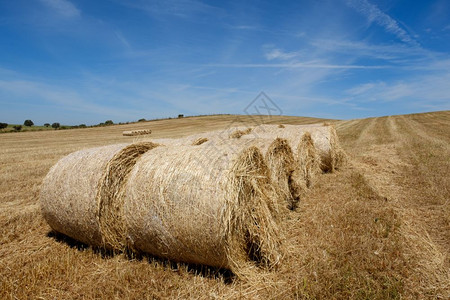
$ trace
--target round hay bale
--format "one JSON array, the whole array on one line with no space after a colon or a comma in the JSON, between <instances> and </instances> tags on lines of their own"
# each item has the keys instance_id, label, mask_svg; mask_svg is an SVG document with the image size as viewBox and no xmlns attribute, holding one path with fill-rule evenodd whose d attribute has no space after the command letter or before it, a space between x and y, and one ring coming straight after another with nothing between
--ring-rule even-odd
<instances>
[{"instance_id":1,"label":"round hay bale","mask_svg":"<svg viewBox=\"0 0 450 300\"><path fill-rule=\"evenodd\" d=\"M128 230L128 242L133 249L177 261L228 268L238 274L243 265L253 261L256 265L271 267L276 266L281 257L280 250L280 238L275 214L276 206L272 191L269 172L263 156L255 146L244 149L231 149L227 147L208 147L206 143L198 146L159 147L142 156L131 172L126 187L126 199L123 210Z\"/></svg>"},{"instance_id":2,"label":"round hay bale","mask_svg":"<svg viewBox=\"0 0 450 300\"><path fill-rule=\"evenodd\" d=\"M77 151L64 157L53 166L45 178L41 187L40 200L41 209L44 217L52 229L84 243L97 247L104 246L104 238L102 238L102 231L101 220L104 224L105 216L99 218L100 205L111 204L109 200L103 200L110 192L120 191L120 184L123 179L121 174L115 174L110 182L114 184L110 188L105 183L105 175L112 170L123 171L122 167L114 167L116 160L129 160L123 156L136 157L135 151L142 152L141 145L118 144ZM127 169L132 162L128 161Z\"/></svg>"},{"instance_id":3,"label":"round hay bale","mask_svg":"<svg viewBox=\"0 0 450 300\"><path fill-rule=\"evenodd\" d=\"M41 188L40 199L41 209L44 217L52 229L84 243L96 246L101 246L102 242L100 228L97 216L98 206L96 199L98 191L99 182L109 162L114 156L128 144L119 144L117 145L100 147L78 151L68 155L57 162L51 169L43 181Z\"/></svg>"},{"instance_id":4,"label":"round hay bale","mask_svg":"<svg viewBox=\"0 0 450 300\"><path fill-rule=\"evenodd\" d=\"M298 152L298 146L304 133L309 132L320 157L321 166L322 172L332 172L337 168L341 167L344 160L343 158L343 151L339 144L338 138L334 126L325 126L313 124L311 125L285 125L285 128L279 128L275 125L269 125L265 124L257 126L253 129L253 133L258 136L266 138L274 138L279 137L287 139L295 152Z\"/></svg>"},{"instance_id":5,"label":"round hay bale","mask_svg":"<svg viewBox=\"0 0 450 300\"><path fill-rule=\"evenodd\" d=\"M253 146L257 147L264 155L270 171L272 181L279 195L278 199L283 199L280 203L281 207L286 207L292 210L296 208L298 203L306 188L305 179L298 167L296 160L291 147L286 139L277 138L273 139L268 138L236 139L230 138L224 141L219 136L217 131L202 134L203 138L197 138L198 134L178 139L162 139L152 140L155 142L161 143L169 147L187 145L195 145L198 141L202 141L207 146L213 149L221 147L227 147L235 150Z\"/></svg>"},{"instance_id":6,"label":"round hay bale","mask_svg":"<svg viewBox=\"0 0 450 300\"><path fill-rule=\"evenodd\" d=\"M123 131L123 136L132 136L147 135L152 133L152 130L148 129L143 129L139 130L135 130L127 131Z\"/></svg>"},{"instance_id":7,"label":"round hay bale","mask_svg":"<svg viewBox=\"0 0 450 300\"><path fill-rule=\"evenodd\" d=\"M268 166L271 172L272 181L287 204L287 208L291 210L295 210L302 195L306 189L306 183L301 175L298 164L294 157L292 149L286 139L277 138L269 144L267 150L263 148Z\"/></svg>"},{"instance_id":8,"label":"round hay bale","mask_svg":"<svg viewBox=\"0 0 450 300\"><path fill-rule=\"evenodd\" d=\"M297 158L299 171L305 183L308 188L312 187L314 180L316 174L320 172L320 159L310 133L306 131L302 137L297 148Z\"/></svg>"},{"instance_id":9,"label":"round hay bale","mask_svg":"<svg viewBox=\"0 0 450 300\"><path fill-rule=\"evenodd\" d=\"M99 184L96 202L98 203L98 217L102 239L102 243L105 248L123 251L126 247L126 228L122 210L124 201L123 188L127 180L128 175L141 155L158 146L158 144L152 143L135 143L124 148L116 154L108 163Z\"/></svg>"}]
</instances>

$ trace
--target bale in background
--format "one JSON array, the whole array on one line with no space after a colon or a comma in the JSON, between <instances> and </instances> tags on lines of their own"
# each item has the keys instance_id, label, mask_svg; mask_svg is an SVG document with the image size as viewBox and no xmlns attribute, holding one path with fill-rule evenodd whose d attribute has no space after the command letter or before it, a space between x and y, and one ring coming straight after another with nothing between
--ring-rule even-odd
<instances>
[{"instance_id":1,"label":"bale in background","mask_svg":"<svg viewBox=\"0 0 450 300\"><path fill-rule=\"evenodd\" d=\"M45 178L41 188L40 199L41 209L44 217L52 229L84 243L99 247L105 246L102 236L102 228L106 228L100 224L105 221L105 216L99 217L102 205L112 205L110 199L105 199L111 193L119 192L123 177L117 172L109 182L113 184L110 188L106 183L105 174L111 173L111 170L122 171L130 167L132 158L142 153L144 149L151 149L145 145L138 145L118 144L77 151L64 157L53 166ZM128 166L122 168L117 166L121 160L127 160ZM125 158L130 155L131 159Z\"/></svg>"},{"instance_id":2,"label":"bale in background","mask_svg":"<svg viewBox=\"0 0 450 300\"><path fill-rule=\"evenodd\" d=\"M298 145L302 138L304 133L309 132L320 157L321 166L322 172L332 172L343 165L345 156L343 151L339 144L338 138L334 126L325 126L313 124L311 125L284 125L284 128L280 128L275 125L269 125L265 124L255 127L252 131L255 135L266 138L274 138L279 137L287 139L293 148L294 152L298 152ZM242 138L247 138L247 136L243 136Z\"/></svg>"},{"instance_id":3,"label":"bale in background","mask_svg":"<svg viewBox=\"0 0 450 300\"><path fill-rule=\"evenodd\" d=\"M152 133L152 130L147 129L143 129L141 130L124 131L123 132L123 136L132 136L147 135Z\"/></svg>"},{"instance_id":4,"label":"bale in background","mask_svg":"<svg viewBox=\"0 0 450 300\"><path fill-rule=\"evenodd\" d=\"M255 146L234 151L228 147L218 147L213 150L204 143L197 146L159 147L143 155L131 172L126 187L126 194L124 206L124 215L127 225L129 244L133 249L177 261L228 268L238 274L244 265L252 264L271 268L278 264L281 257L280 250L280 239L276 217L276 206L268 168L260 151Z\"/></svg>"}]
</instances>

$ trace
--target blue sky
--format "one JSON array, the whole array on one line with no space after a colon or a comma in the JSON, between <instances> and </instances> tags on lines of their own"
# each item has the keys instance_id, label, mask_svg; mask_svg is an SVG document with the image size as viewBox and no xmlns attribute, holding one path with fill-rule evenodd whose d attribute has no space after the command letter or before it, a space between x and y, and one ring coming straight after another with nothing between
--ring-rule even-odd
<instances>
[{"instance_id":1,"label":"blue sky","mask_svg":"<svg viewBox=\"0 0 450 300\"><path fill-rule=\"evenodd\" d=\"M172 0L159 1L95 0L0 0L0 122L19 123L31 118L35 124L58 122L65 124L95 124L109 119L119 122L174 116L180 113L187 115L222 113L243 114L246 107L261 91L265 92L286 115L312 116L345 119L450 109L450 0L423 1L401 0L222 1Z\"/></svg>"}]
</instances>

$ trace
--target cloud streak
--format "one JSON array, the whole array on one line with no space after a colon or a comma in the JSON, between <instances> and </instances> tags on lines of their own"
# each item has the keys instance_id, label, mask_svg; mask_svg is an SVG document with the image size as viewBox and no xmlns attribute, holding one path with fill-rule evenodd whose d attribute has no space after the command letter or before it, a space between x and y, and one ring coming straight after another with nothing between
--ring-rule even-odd
<instances>
[{"instance_id":1,"label":"cloud streak","mask_svg":"<svg viewBox=\"0 0 450 300\"><path fill-rule=\"evenodd\" d=\"M375 5L366 0L346 0L346 4L350 7L354 9L367 18L370 24L375 23L384 28L388 32L393 34L399 39L403 42L415 46L419 46L419 43L410 36L407 31L402 28L399 23L387 14L382 11Z\"/></svg>"},{"instance_id":2,"label":"cloud streak","mask_svg":"<svg viewBox=\"0 0 450 300\"><path fill-rule=\"evenodd\" d=\"M391 66L383 65L350 65L328 64L306 63L281 63L277 64L275 63L271 64L267 64L261 63L263 64L207 64L202 66L206 67L229 68L276 68L305 69L384 69L391 68Z\"/></svg>"},{"instance_id":3,"label":"cloud streak","mask_svg":"<svg viewBox=\"0 0 450 300\"><path fill-rule=\"evenodd\" d=\"M48 7L52 9L56 12L61 16L67 18L73 18L81 16L81 12L74 4L67 0L39 0Z\"/></svg>"}]
</instances>

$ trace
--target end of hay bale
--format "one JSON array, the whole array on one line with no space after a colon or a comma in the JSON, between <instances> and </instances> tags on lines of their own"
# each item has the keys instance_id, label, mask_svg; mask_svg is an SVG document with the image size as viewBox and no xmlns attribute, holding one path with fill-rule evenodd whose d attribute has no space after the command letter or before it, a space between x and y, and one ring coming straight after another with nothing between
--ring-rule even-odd
<instances>
[{"instance_id":1,"label":"end of hay bale","mask_svg":"<svg viewBox=\"0 0 450 300\"><path fill-rule=\"evenodd\" d=\"M269 170L262 154L256 147L251 147L241 153L233 166L230 176L230 181L232 194L237 196L237 200L229 203L234 207L229 213L225 214L226 234L228 242L227 258L232 262L231 270L237 274L242 270L242 266L247 265L249 260L254 262L257 266L270 269L276 266L279 262L282 256L281 250L281 239L276 219L277 211L277 200L273 196Z\"/></svg>"},{"instance_id":2,"label":"end of hay bale","mask_svg":"<svg viewBox=\"0 0 450 300\"><path fill-rule=\"evenodd\" d=\"M229 137L232 138L239 138L250 133L252 130L252 128L248 128L244 130L237 130L230 134Z\"/></svg>"},{"instance_id":3,"label":"end of hay bale","mask_svg":"<svg viewBox=\"0 0 450 300\"><path fill-rule=\"evenodd\" d=\"M329 128L330 132L330 155L329 159L328 168L325 167L324 171L332 173L333 172L337 169L341 168L345 163L347 159L345 152L340 145L336 130L334 126L330 124Z\"/></svg>"},{"instance_id":4,"label":"end of hay bale","mask_svg":"<svg viewBox=\"0 0 450 300\"><path fill-rule=\"evenodd\" d=\"M204 138L199 138L195 140L195 141L191 144L195 146L200 145L208 141L208 138L202 137Z\"/></svg>"},{"instance_id":5,"label":"end of hay bale","mask_svg":"<svg viewBox=\"0 0 450 300\"><path fill-rule=\"evenodd\" d=\"M124 199L123 191L128 175L141 155L158 146L158 144L147 142L142 142L129 145L116 154L108 163L106 170L99 183L99 187L97 195L98 211L98 219L104 247L110 249L124 251L126 247L126 227L122 211Z\"/></svg>"},{"instance_id":6,"label":"end of hay bale","mask_svg":"<svg viewBox=\"0 0 450 300\"><path fill-rule=\"evenodd\" d=\"M286 127L282 124L280 124L279 123L278 128L284 128Z\"/></svg>"},{"instance_id":7,"label":"end of hay bale","mask_svg":"<svg viewBox=\"0 0 450 300\"><path fill-rule=\"evenodd\" d=\"M299 176L303 177L303 180L308 188L312 187L316 174L320 172L321 167L321 163L320 158L311 135L309 132L305 132L302 137L299 143L297 150L297 159L299 171Z\"/></svg>"},{"instance_id":8,"label":"end of hay bale","mask_svg":"<svg viewBox=\"0 0 450 300\"><path fill-rule=\"evenodd\" d=\"M292 149L286 139L276 138L269 146L265 156L268 166L271 171L271 177L278 193L283 200L282 203L286 205L288 209L292 210L295 209L305 188L304 184L297 175L296 164Z\"/></svg>"}]
</instances>

